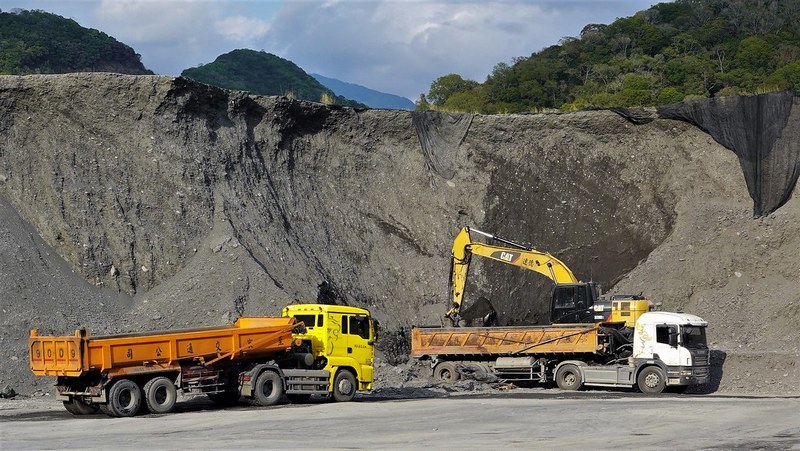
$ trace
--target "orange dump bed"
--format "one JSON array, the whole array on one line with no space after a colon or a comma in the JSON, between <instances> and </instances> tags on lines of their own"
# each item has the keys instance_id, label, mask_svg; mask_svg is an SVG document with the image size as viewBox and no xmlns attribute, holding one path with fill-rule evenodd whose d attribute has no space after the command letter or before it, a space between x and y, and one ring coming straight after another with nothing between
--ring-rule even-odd
<instances>
[{"instance_id":1,"label":"orange dump bed","mask_svg":"<svg viewBox=\"0 0 800 451\"><path fill-rule=\"evenodd\" d=\"M526 355L580 353L598 353L603 351L603 347L598 340L598 329L595 325L578 324L574 325L506 327L486 327L412 328L412 357L419 357L435 355L457 355L468 356L485 355L489 356L506 355Z\"/></svg>"},{"instance_id":2,"label":"orange dump bed","mask_svg":"<svg viewBox=\"0 0 800 451\"><path fill-rule=\"evenodd\" d=\"M217 361L244 359L280 353L291 346L294 318L282 317L242 317L233 325L218 327L147 333L92 337L84 330L77 330L73 336L39 336L36 329L32 330L29 340L30 368L36 376L79 376L90 371L106 372L112 375L161 371L179 368L181 361L195 361L199 363L212 364Z\"/></svg>"}]
</instances>

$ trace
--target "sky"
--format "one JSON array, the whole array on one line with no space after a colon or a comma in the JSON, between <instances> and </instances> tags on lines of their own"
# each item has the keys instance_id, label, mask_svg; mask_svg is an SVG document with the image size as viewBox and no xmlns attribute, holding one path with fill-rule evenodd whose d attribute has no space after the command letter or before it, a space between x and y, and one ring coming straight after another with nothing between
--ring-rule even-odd
<instances>
[{"instance_id":1,"label":"sky","mask_svg":"<svg viewBox=\"0 0 800 451\"><path fill-rule=\"evenodd\" d=\"M264 0L0 0L0 9L6 12L14 8L42 10L73 19L82 26L99 30L130 46L141 55L143 64L157 74L178 75L185 69L212 62L217 56L239 48L262 50L292 61L306 71L417 100L438 77L453 73L482 83L497 63L510 63L514 57L526 57L558 42L564 37L577 36L585 25L592 23L610 23L620 17L628 17L659 2L655 0L515 0L494 1L466 0Z\"/></svg>"}]
</instances>

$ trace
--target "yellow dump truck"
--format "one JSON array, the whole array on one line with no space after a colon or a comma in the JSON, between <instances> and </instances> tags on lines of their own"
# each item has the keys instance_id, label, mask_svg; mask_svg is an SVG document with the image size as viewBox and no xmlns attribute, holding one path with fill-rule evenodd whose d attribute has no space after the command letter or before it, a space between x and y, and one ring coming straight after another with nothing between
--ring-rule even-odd
<instances>
[{"instance_id":1,"label":"yellow dump truck","mask_svg":"<svg viewBox=\"0 0 800 451\"><path fill-rule=\"evenodd\" d=\"M555 382L561 389L574 390L584 386L619 387L637 388L646 393L660 393L670 386L678 390L689 386L708 382L710 351L706 344L706 321L694 315L668 312L649 312L640 314L633 328L626 326L624 321L592 324L561 324L545 326L485 327L412 327L412 357L430 362L434 377L445 382L455 382L465 373L482 378L490 375L502 380L519 381Z\"/></svg>"},{"instance_id":2,"label":"yellow dump truck","mask_svg":"<svg viewBox=\"0 0 800 451\"><path fill-rule=\"evenodd\" d=\"M32 330L29 340L30 368L36 376L57 376L56 389L67 410L76 415L93 413L100 410L112 416L127 417L141 412L166 413L173 409L179 391L204 393L214 402L225 405L236 403L243 396L265 406L276 404L284 395L292 402L304 402L312 395L329 395L337 401L350 401L358 390L372 390L375 328L368 310L352 307L312 304L301 304L284 307L281 317L242 317L233 325L192 329L92 337L84 328L69 336L41 336L37 329Z\"/></svg>"}]
</instances>

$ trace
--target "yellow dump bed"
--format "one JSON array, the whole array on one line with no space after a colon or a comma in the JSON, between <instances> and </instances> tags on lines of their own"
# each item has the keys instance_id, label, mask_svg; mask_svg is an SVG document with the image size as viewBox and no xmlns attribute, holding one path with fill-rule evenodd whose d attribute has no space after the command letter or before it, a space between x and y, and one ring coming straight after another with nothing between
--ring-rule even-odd
<instances>
[{"instance_id":1,"label":"yellow dump bed","mask_svg":"<svg viewBox=\"0 0 800 451\"><path fill-rule=\"evenodd\" d=\"M86 330L77 330L73 336L39 336L37 328L32 330L29 340L30 367L34 374L40 376L80 376L86 372L95 371L111 375L140 373L152 371L162 371L179 368L180 362L195 361L199 363L209 364L226 359L234 360L281 353L291 346L294 318L278 317L242 317L235 324L227 326L136 334L90 337Z\"/></svg>"},{"instance_id":2,"label":"yellow dump bed","mask_svg":"<svg viewBox=\"0 0 800 451\"><path fill-rule=\"evenodd\" d=\"M572 324L554 326L482 327L412 328L412 357L420 357L436 355L466 356L529 355L579 353L597 353L603 351L603 346L598 340L598 325Z\"/></svg>"}]
</instances>

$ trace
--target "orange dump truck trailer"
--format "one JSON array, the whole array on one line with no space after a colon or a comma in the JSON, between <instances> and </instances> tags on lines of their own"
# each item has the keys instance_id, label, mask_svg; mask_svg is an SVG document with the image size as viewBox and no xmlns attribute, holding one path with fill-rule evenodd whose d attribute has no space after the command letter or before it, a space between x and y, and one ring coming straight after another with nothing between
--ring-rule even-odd
<instances>
[{"instance_id":1,"label":"orange dump truck trailer","mask_svg":"<svg viewBox=\"0 0 800 451\"><path fill-rule=\"evenodd\" d=\"M293 402L305 401L313 394L330 395L338 401L351 400L357 390L371 390L374 330L368 311L356 308L306 304L286 307L282 317L242 317L233 325L192 329L92 337L84 328L69 336L41 336L36 328L32 330L29 340L30 368L36 376L57 376L56 389L67 410L74 414L89 414L100 410L112 416L132 416L141 412L166 413L171 411L176 403L178 391L203 393L218 404L233 404L243 396L265 406L277 403L284 394ZM329 353L316 344L349 339L350 331L342 322L352 323L360 335L351 341L362 340L360 355L348 359Z\"/></svg>"},{"instance_id":2,"label":"orange dump truck trailer","mask_svg":"<svg viewBox=\"0 0 800 451\"><path fill-rule=\"evenodd\" d=\"M434 377L445 382L457 381L463 374L470 374L479 379L490 375L502 380L521 380L545 383L554 382L562 389L575 390L583 386L620 387L636 388L647 393L659 393L667 387L683 388L708 382L710 352L706 344L706 321L694 315L668 312L647 312L640 316L633 327L627 327L624 322L589 324L562 324L546 326L486 327L412 327L412 357L430 361Z\"/></svg>"}]
</instances>

